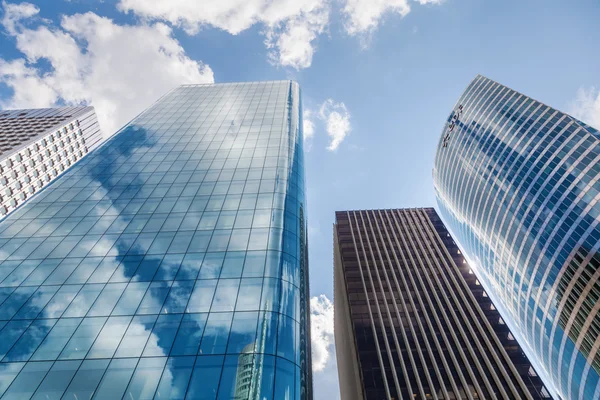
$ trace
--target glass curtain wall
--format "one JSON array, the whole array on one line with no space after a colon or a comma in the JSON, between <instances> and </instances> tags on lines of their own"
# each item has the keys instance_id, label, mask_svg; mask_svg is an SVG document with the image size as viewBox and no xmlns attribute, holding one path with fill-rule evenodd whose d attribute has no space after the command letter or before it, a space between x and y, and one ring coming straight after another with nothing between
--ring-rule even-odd
<instances>
[{"instance_id":1,"label":"glass curtain wall","mask_svg":"<svg viewBox=\"0 0 600 400\"><path fill-rule=\"evenodd\" d=\"M480 279L545 382L562 399L600 399L600 246L600 132L574 118L485 77L477 76L468 86L447 121L437 150L433 178L441 214L477 270Z\"/></svg>"},{"instance_id":2,"label":"glass curtain wall","mask_svg":"<svg viewBox=\"0 0 600 400\"><path fill-rule=\"evenodd\" d=\"M308 282L300 89L291 81L182 86L174 89L0 224L0 395L2 399L276 399L311 399Z\"/></svg>"}]
</instances>

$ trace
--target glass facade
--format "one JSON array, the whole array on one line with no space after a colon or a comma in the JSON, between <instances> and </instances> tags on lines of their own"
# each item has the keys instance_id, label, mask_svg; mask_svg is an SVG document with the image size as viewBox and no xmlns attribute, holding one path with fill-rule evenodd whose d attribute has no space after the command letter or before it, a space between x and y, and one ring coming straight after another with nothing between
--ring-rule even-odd
<instances>
[{"instance_id":1,"label":"glass facade","mask_svg":"<svg viewBox=\"0 0 600 400\"><path fill-rule=\"evenodd\" d=\"M433 174L438 204L444 219L477 269L480 278L547 384L561 399L600 399L600 301L600 225L600 133L580 121L482 76L477 76L469 85L449 117L438 146Z\"/></svg>"},{"instance_id":2,"label":"glass facade","mask_svg":"<svg viewBox=\"0 0 600 400\"><path fill-rule=\"evenodd\" d=\"M0 223L0 395L2 399L281 399L311 399L308 278L300 90L292 81L269 82L180 86L169 93Z\"/></svg>"}]
</instances>

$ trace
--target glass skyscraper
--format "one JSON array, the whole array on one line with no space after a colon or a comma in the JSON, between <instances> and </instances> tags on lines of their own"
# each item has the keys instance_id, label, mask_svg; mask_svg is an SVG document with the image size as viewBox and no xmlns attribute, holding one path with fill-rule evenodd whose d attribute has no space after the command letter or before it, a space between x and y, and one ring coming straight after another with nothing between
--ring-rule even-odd
<instances>
[{"instance_id":1,"label":"glass skyscraper","mask_svg":"<svg viewBox=\"0 0 600 400\"><path fill-rule=\"evenodd\" d=\"M269 399L311 399L308 278L300 89L291 81L273 82L193 85L176 87L111 138L0 223L0 395L2 399Z\"/></svg>"},{"instance_id":2,"label":"glass skyscraper","mask_svg":"<svg viewBox=\"0 0 600 400\"><path fill-rule=\"evenodd\" d=\"M477 76L468 86L447 121L437 151L433 176L439 207L446 222L477 269L479 277L548 386L563 399L600 399L600 314L600 253L600 181L600 133L578 120L482 76Z\"/></svg>"}]
</instances>

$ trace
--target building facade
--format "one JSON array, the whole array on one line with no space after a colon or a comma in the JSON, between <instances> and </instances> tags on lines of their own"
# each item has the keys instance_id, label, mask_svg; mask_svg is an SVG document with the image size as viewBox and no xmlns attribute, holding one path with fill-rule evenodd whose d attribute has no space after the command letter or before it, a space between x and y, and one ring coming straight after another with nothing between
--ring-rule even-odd
<instances>
[{"instance_id":1,"label":"building facade","mask_svg":"<svg viewBox=\"0 0 600 400\"><path fill-rule=\"evenodd\" d=\"M344 211L336 213L336 223L334 227L334 309L336 346L341 395L344 400L437 399L549 399L549 394L513 336L433 208L416 209Z\"/></svg>"},{"instance_id":2,"label":"building facade","mask_svg":"<svg viewBox=\"0 0 600 400\"><path fill-rule=\"evenodd\" d=\"M442 216L475 267L481 280L550 389L563 399L600 399L600 318L598 312L600 308L600 257L598 250L600 243L600 181L600 132L572 117L482 76L477 76L467 87L445 125L437 151L433 173L435 189Z\"/></svg>"},{"instance_id":3,"label":"building facade","mask_svg":"<svg viewBox=\"0 0 600 400\"><path fill-rule=\"evenodd\" d=\"M0 223L0 397L4 399L226 399L311 399L309 306L300 89L293 81L180 86L169 93Z\"/></svg>"},{"instance_id":4,"label":"building facade","mask_svg":"<svg viewBox=\"0 0 600 400\"><path fill-rule=\"evenodd\" d=\"M102 143L103 139L93 107L62 107L60 108L11 110L0 111L0 219L18 207L88 153Z\"/></svg>"}]
</instances>

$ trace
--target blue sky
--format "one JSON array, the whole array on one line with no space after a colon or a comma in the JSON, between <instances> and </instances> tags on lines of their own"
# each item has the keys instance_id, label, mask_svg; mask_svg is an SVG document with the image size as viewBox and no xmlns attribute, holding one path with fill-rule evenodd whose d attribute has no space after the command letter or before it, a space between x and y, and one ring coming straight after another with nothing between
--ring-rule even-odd
<instances>
[{"instance_id":1,"label":"blue sky","mask_svg":"<svg viewBox=\"0 0 600 400\"><path fill-rule=\"evenodd\" d=\"M600 9L599 0L514 0L494 1L472 0L205 0L177 0L47 1L2 3L0 7L0 104L1 108L29 107L87 103L95 106L106 135L113 132L172 87L181 83L295 79L302 86L306 122L315 132L306 140L311 282L314 308L315 386L316 399L338 399L332 331L332 226L335 210L429 206L434 205L431 171L435 147L445 120L470 79L480 73L600 127Z\"/></svg>"}]
</instances>

